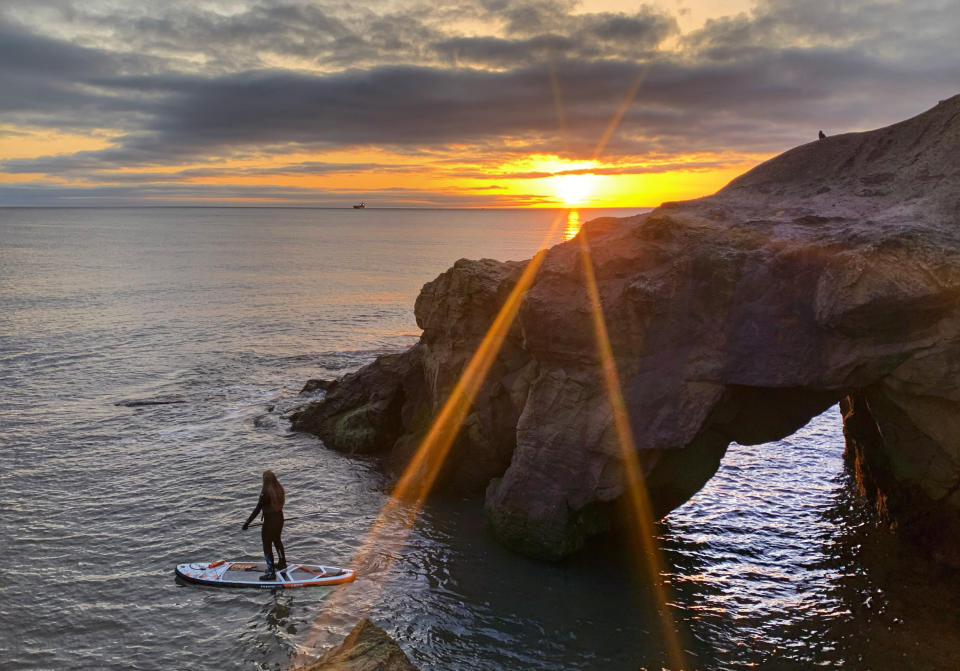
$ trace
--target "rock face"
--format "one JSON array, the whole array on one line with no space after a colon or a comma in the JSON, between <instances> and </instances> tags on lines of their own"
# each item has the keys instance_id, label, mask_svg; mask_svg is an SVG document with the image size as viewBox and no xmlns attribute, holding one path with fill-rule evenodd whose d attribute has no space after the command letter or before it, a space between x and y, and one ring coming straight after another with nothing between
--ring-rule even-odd
<instances>
[{"instance_id":1,"label":"rock face","mask_svg":"<svg viewBox=\"0 0 960 671\"><path fill-rule=\"evenodd\" d=\"M580 233L589 244L603 308L642 467L658 515L686 501L713 475L730 441L751 445L785 437L830 405L841 402L848 456L863 490L892 524L927 543L946 560L960 563L960 161L960 99L959 95L914 118L876 131L833 136L797 147L747 172L712 197L666 205L633 219L590 221ZM586 260L579 239L549 249L511 331L458 436L439 485L484 491L492 530L506 545L531 555L556 559L579 549L589 535L614 525L616 504L624 493L623 469L601 374L583 271ZM385 357L340 381L327 398L296 415L293 428L318 433L331 448L354 452L383 452L399 466L409 457L523 270L524 264L462 260L424 287L415 308L423 339L407 353Z\"/></svg>"},{"instance_id":2,"label":"rock face","mask_svg":"<svg viewBox=\"0 0 960 671\"><path fill-rule=\"evenodd\" d=\"M304 667L299 667L299 671L416 671L416 669L394 640L382 629L364 618L353 629L342 644L330 650L314 663Z\"/></svg>"}]
</instances>

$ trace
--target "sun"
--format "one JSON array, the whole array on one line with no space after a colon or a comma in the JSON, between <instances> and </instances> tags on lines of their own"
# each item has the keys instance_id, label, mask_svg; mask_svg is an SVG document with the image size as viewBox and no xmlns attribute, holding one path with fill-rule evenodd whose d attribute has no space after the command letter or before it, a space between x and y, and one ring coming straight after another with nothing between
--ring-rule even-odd
<instances>
[{"instance_id":1,"label":"sun","mask_svg":"<svg viewBox=\"0 0 960 671\"><path fill-rule=\"evenodd\" d=\"M554 177L555 196L567 206L571 207L580 206L587 202L593 192L596 185L597 177L591 174L568 174Z\"/></svg>"}]
</instances>

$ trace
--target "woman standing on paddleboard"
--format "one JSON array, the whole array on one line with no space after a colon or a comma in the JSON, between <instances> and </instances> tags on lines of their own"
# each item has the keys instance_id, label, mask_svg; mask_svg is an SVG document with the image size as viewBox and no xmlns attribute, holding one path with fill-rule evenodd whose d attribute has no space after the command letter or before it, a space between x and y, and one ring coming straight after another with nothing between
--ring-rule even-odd
<instances>
[{"instance_id":1,"label":"woman standing on paddleboard","mask_svg":"<svg viewBox=\"0 0 960 671\"><path fill-rule=\"evenodd\" d=\"M284 518L282 510L285 500L285 490L271 470L265 470L263 474L263 482L257 505L242 528L245 530L261 510L263 514L263 525L261 531L263 550L267 565L266 573L259 579L264 580L276 580L276 571L287 568L281 534L284 522ZM275 544L278 554L278 563L274 565L272 548Z\"/></svg>"}]
</instances>

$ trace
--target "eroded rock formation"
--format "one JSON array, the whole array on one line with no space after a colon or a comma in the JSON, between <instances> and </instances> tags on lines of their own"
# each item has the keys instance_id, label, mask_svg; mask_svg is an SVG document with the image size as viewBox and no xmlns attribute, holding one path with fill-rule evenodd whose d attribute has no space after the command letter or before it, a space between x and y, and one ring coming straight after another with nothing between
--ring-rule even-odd
<instances>
[{"instance_id":1,"label":"eroded rock formation","mask_svg":"<svg viewBox=\"0 0 960 671\"><path fill-rule=\"evenodd\" d=\"M729 442L755 444L785 437L830 405L842 402L848 455L864 490L893 524L924 540L947 560L960 561L960 161L960 99L959 95L910 120L875 131L834 136L797 147L747 172L712 197L665 205L645 216L589 222L584 228L641 463L658 514L664 514L693 495L716 470ZM609 528L624 487L621 461L599 367L579 239L549 249L508 337L459 434L439 484L484 492L491 528L504 543L526 554L557 558L579 549L590 534ZM352 452L382 452L400 466L409 457L523 270L524 264L462 260L423 288L415 306L422 341L406 353L388 356L341 380L326 398L294 416L294 429L316 432L332 448Z\"/></svg>"}]
</instances>

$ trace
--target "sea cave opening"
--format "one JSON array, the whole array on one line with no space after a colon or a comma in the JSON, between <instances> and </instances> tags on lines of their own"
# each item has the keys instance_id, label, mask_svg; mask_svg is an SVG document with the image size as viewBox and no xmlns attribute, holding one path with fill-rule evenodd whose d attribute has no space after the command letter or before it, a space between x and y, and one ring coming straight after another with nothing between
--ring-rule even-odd
<instances>
[{"instance_id":1,"label":"sea cave opening","mask_svg":"<svg viewBox=\"0 0 960 671\"><path fill-rule=\"evenodd\" d=\"M800 664L820 657L842 662L863 657L863 643L851 641L866 598L884 602L875 574L857 568L865 542L884 542L871 509L857 491L851 471L844 465L843 415L836 400L806 419L794 412L763 416L766 425L738 433L743 442L733 441L724 449L717 468L699 491L664 517L657 528L677 626L687 632L692 647L724 664L754 663L759 659ZM765 431L792 423L801 424L786 435L757 443ZM803 642L816 638L822 643L816 656ZM741 406L753 417L763 412L754 403ZM761 392L753 389L740 395L756 401ZM773 393L781 401L797 394ZM786 406L766 402L766 408ZM806 407L814 407L826 401L820 400ZM872 629L882 625L870 620Z\"/></svg>"}]
</instances>

